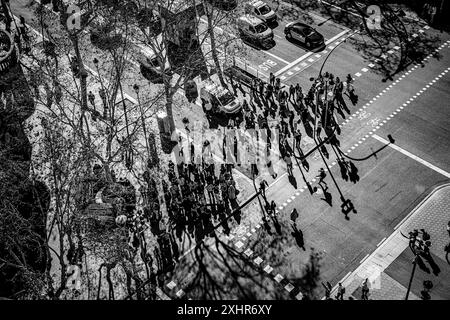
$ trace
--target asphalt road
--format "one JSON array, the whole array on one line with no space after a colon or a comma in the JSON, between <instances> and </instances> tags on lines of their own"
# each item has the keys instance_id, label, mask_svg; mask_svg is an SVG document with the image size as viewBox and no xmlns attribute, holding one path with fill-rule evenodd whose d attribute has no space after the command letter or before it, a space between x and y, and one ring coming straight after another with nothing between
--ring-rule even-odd
<instances>
[{"instance_id":1,"label":"asphalt road","mask_svg":"<svg viewBox=\"0 0 450 320\"><path fill-rule=\"evenodd\" d=\"M434 79L450 66L450 49L446 46L441 52L439 60L432 58L424 68L418 68L410 73L365 110L369 117L362 119L355 117L344 128L340 139L344 151L351 150L350 156L354 158L363 158L385 145L372 137L374 128L377 135L385 138L390 133L395 140L395 145L419 157L415 159L389 147L378 152L376 156L363 161L354 162L359 171L360 179L358 183L345 182L340 176L339 166L332 167L332 172L342 193L354 203L357 214L349 213L350 220L345 220L340 208L339 194L329 175L326 180L333 198L332 208L321 199L322 195L311 195L307 192L302 192L279 213L280 220L284 220L286 229L289 228L289 213L295 206L301 215L296 222L304 234L306 247L313 247L323 253L322 272L323 277L334 285L348 272L354 269L365 255L372 252L383 238L388 236L399 221L435 186L449 179L449 175L445 176L431 168L429 163L447 172L450 172L449 143L449 120L450 111L448 107L450 82L450 77L447 73L437 80ZM277 270L280 274L297 278L301 266L307 261L309 251L300 250L291 237L289 244L283 246L287 249L279 256L285 256L285 267ZM269 199L286 201L295 191L285 177L270 188ZM376 86L381 93L378 81L372 81L371 91ZM313 170L322 165L321 161L315 161L312 165ZM360 92L371 86L360 83ZM379 129L372 126L374 119L378 119ZM269 248L260 248L262 258ZM384 123L383 122L389 115L394 115ZM417 96L423 88L428 88ZM352 149L355 143L360 144ZM416 98L409 102L415 94Z\"/></svg>"},{"instance_id":2,"label":"asphalt road","mask_svg":"<svg viewBox=\"0 0 450 320\"><path fill-rule=\"evenodd\" d=\"M359 170L360 181L355 184L342 180L338 166L333 166L331 170L344 197L351 199L357 210L357 214L349 213L350 220L346 220L340 210L339 192L328 174L326 181L333 198L332 207L320 199L320 194L310 195L306 190L300 191L304 186L299 170L293 170L299 187L294 188L285 176L277 180L268 191L268 199L274 199L279 205L287 203L278 215L286 241L283 252L278 252L280 261L270 261L274 255L270 248L264 246L268 241L257 240L255 249L263 258L267 255L269 263L280 265L275 272L291 278L298 278L301 267L306 263L311 246L323 253L322 277L334 284L350 271L354 269L365 255L372 252L380 241L391 233L394 227L432 187L449 179L431 168L427 162L449 173L450 167L449 151L450 147L449 134L450 110L447 105L450 100L450 76L446 74L400 110L395 111L422 89L439 74L450 66L450 49L446 47L439 52L439 58L430 58L423 68L419 67L373 101L391 82L382 83L382 77L367 66L373 62L366 59L348 43L341 43L328 59L324 70L344 78L347 73L354 75L356 89L359 99L357 106L351 106L352 113L358 111L344 127L340 139L343 151L350 150L353 158L363 157L384 146L380 141L371 136L375 133L384 139L389 133L394 137L396 145L425 161L420 162L390 147L385 148L374 157L355 163ZM326 47L327 53L312 53L307 59L297 61L309 51L285 40L283 31L284 25L289 21L284 21L274 30L277 46L267 51L251 49L248 63L254 69L264 73L284 71L279 74L285 76L284 83L300 83L305 89L310 87L309 77L317 75L324 60L332 48ZM303 231L307 250L299 250L293 238L289 236L290 230L289 214L294 206L299 210L298 227ZM330 21L317 28L327 39L331 39L346 29ZM312 180L323 163L316 156L316 160L310 159L311 170L306 174L308 180ZM186 110L175 109L178 114L176 123L180 123ZM143 86L147 85L143 79L129 81L131 85L138 80ZM278 237L261 232L260 237ZM441 35L444 41L449 38L446 33ZM324 20L317 17L316 25ZM335 154L328 148L330 154L333 159ZM383 122L390 114L394 117ZM196 108L194 112L201 112L201 108Z\"/></svg>"}]
</instances>

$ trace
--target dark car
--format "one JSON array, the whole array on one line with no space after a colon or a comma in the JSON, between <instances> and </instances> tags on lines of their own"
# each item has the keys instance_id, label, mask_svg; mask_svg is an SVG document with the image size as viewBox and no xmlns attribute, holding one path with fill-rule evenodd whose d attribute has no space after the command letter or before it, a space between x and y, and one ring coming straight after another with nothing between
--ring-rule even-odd
<instances>
[{"instance_id":1,"label":"dark car","mask_svg":"<svg viewBox=\"0 0 450 320\"><path fill-rule=\"evenodd\" d=\"M318 32L313 28L303 23L299 22L292 22L287 24L284 30L285 35L287 39L292 40L298 41L304 45L309 49L311 48L318 47L324 44L324 37Z\"/></svg>"}]
</instances>

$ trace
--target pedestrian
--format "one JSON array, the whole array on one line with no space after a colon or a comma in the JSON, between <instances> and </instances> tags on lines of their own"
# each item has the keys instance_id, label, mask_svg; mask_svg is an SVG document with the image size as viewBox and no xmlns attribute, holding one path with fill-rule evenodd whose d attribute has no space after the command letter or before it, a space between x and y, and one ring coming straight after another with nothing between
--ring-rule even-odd
<instances>
[{"instance_id":1,"label":"pedestrian","mask_svg":"<svg viewBox=\"0 0 450 320\"><path fill-rule=\"evenodd\" d=\"M296 221L296 220L299 216L298 212L296 208L292 209L292 210L290 214L290 218L294 223L295 225Z\"/></svg>"},{"instance_id":2,"label":"pedestrian","mask_svg":"<svg viewBox=\"0 0 450 320\"><path fill-rule=\"evenodd\" d=\"M274 88L274 93L278 101L280 100L279 91L280 93L281 85L281 80L280 78L276 78Z\"/></svg>"},{"instance_id":3,"label":"pedestrian","mask_svg":"<svg viewBox=\"0 0 450 320\"><path fill-rule=\"evenodd\" d=\"M294 138L295 136L296 147L299 148L301 144L302 134L300 128L298 128L295 133Z\"/></svg>"},{"instance_id":4,"label":"pedestrian","mask_svg":"<svg viewBox=\"0 0 450 320\"><path fill-rule=\"evenodd\" d=\"M275 77L273 73L271 72L270 71L269 80L270 85L272 85L272 87L275 83Z\"/></svg>"},{"instance_id":5,"label":"pedestrian","mask_svg":"<svg viewBox=\"0 0 450 320\"><path fill-rule=\"evenodd\" d=\"M295 86L291 84L289 90L289 99L290 101L292 96L294 100L295 101L296 96L295 98L296 88L294 87Z\"/></svg>"},{"instance_id":6,"label":"pedestrian","mask_svg":"<svg viewBox=\"0 0 450 320\"><path fill-rule=\"evenodd\" d=\"M266 88L265 95L265 99L268 100L271 98L272 98L273 89L273 85L272 84L268 84Z\"/></svg>"},{"instance_id":7,"label":"pedestrian","mask_svg":"<svg viewBox=\"0 0 450 320\"><path fill-rule=\"evenodd\" d=\"M362 286L362 294L361 299L364 300L368 300L369 287L368 286L368 278L366 278L363 283Z\"/></svg>"},{"instance_id":8,"label":"pedestrian","mask_svg":"<svg viewBox=\"0 0 450 320\"><path fill-rule=\"evenodd\" d=\"M274 200L272 200L270 204L270 208L274 215L276 212L276 204Z\"/></svg>"},{"instance_id":9,"label":"pedestrian","mask_svg":"<svg viewBox=\"0 0 450 320\"><path fill-rule=\"evenodd\" d=\"M270 187L269 186L266 180L263 179L260 183L260 188L259 188L262 195L264 199L266 199L266 195L265 190L266 192L266 187Z\"/></svg>"},{"instance_id":10,"label":"pedestrian","mask_svg":"<svg viewBox=\"0 0 450 320\"><path fill-rule=\"evenodd\" d=\"M318 184L322 186L322 184L326 184L324 185L327 186L327 184L324 180L324 179L326 176L326 174L323 168L320 168L319 170L319 174L315 177L318 178L319 178L319 180Z\"/></svg>"},{"instance_id":11,"label":"pedestrian","mask_svg":"<svg viewBox=\"0 0 450 320\"><path fill-rule=\"evenodd\" d=\"M91 92L93 91L89 91L88 95L88 99L94 110L95 110L95 97L93 93Z\"/></svg>"},{"instance_id":12,"label":"pedestrian","mask_svg":"<svg viewBox=\"0 0 450 320\"><path fill-rule=\"evenodd\" d=\"M288 150L288 152L286 152L286 154L284 158L286 162L287 166L287 171L289 175L289 176L293 176L293 173L292 169L293 167L291 158L291 154Z\"/></svg>"},{"instance_id":13,"label":"pedestrian","mask_svg":"<svg viewBox=\"0 0 450 320\"><path fill-rule=\"evenodd\" d=\"M260 80L259 83L259 93L260 97L263 97L264 93L264 82Z\"/></svg>"},{"instance_id":14,"label":"pedestrian","mask_svg":"<svg viewBox=\"0 0 450 320\"><path fill-rule=\"evenodd\" d=\"M337 300L344 300L345 289L346 288L341 285L343 284L339 282L338 287L338 291L336 297Z\"/></svg>"},{"instance_id":15,"label":"pedestrian","mask_svg":"<svg viewBox=\"0 0 450 320\"><path fill-rule=\"evenodd\" d=\"M294 127L294 123L295 115L294 111L290 110L289 111L289 124L291 132L294 134L295 130Z\"/></svg>"}]
</instances>

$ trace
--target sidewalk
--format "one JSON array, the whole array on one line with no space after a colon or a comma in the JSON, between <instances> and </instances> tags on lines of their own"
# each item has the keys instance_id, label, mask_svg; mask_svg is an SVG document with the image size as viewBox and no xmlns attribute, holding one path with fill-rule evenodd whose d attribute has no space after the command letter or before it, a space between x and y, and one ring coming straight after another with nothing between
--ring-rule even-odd
<instances>
[{"instance_id":1,"label":"sidewalk","mask_svg":"<svg viewBox=\"0 0 450 320\"><path fill-rule=\"evenodd\" d=\"M358 268L348 275L341 281L346 289L346 294L351 295L356 299L361 298L361 283L369 277L370 300L401 300L405 299L408 284L413 266L412 261L413 256L408 246L408 240L400 232L406 235L414 229L425 229L431 236L431 253L441 272L437 276L423 271L417 266L408 300L420 300L420 293L423 280L431 280L434 286L430 293L432 300L450 299L450 291L448 287L450 282L450 267L445 259L444 247L450 240L446 230L447 223L450 219L450 184L447 183L435 189L403 220L395 227L395 231L385 240L378 247L371 255L364 259ZM337 294L336 286L332 292L332 298Z\"/></svg>"}]
</instances>

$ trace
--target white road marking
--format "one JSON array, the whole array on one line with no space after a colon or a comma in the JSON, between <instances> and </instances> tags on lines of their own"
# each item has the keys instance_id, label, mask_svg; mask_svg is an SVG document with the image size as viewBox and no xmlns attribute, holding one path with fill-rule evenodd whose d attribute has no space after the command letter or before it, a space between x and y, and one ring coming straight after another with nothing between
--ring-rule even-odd
<instances>
[{"instance_id":1,"label":"white road marking","mask_svg":"<svg viewBox=\"0 0 450 320\"><path fill-rule=\"evenodd\" d=\"M365 260L367 259L368 256L369 258L369 254L367 254L367 255L363 257L363 259L359 262L360 264Z\"/></svg>"},{"instance_id":2,"label":"white road marking","mask_svg":"<svg viewBox=\"0 0 450 320\"><path fill-rule=\"evenodd\" d=\"M381 245L382 243L386 238L385 236L376 246L377 247Z\"/></svg>"},{"instance_id":3,"label":"white road marking","mask_svg":"<svg viewBox=\"0 0 450 320\"><path fill-rule=\"evenodd\" d=\"M290 283L288 283L285 287L285 289L289 292L291 292L294 288L294 286Z\"/></svg>"},{"instance_id":4,"label":"white road marking","mask_svg":"<svg viewBox=\"0 0 450 320\"><path fill-rule=\"evenodd\" d=\"M290 63L275 73L275 76L277 76L283 73L287 70L298 64L300 62L304 60L313 54L313 52L309 52L307 53L296 60ZM331 43L342 36L350 31L350 29L346 29L334 37L330 39L325 42L325 45L327 45Z\"/></svg>"},{"instance_id":5,"label":"white road marking","mask_svg":"<svg viewBox=\"0 0 450 320\"><path fill-rule=\"evenodd\" d=\"M443 175L447 178L450 178L450 173L447 172L430 163L398 146L394 144L391 144L386 140L375 134L372 137L396 150L418 162L437 172Z\"/></svg>"},{"instance_id":6,"label":"white road marking","mask_svg":"<svg viewBox=\"0 0 450 320\"><path fill-rule=\"evenodd\" d=\"M285 60L280 57L276 56L276 55L271 53L267 51L262 51L266 54L288 65L289 65L289 62Z\"/></svg>"}]
</instances>

